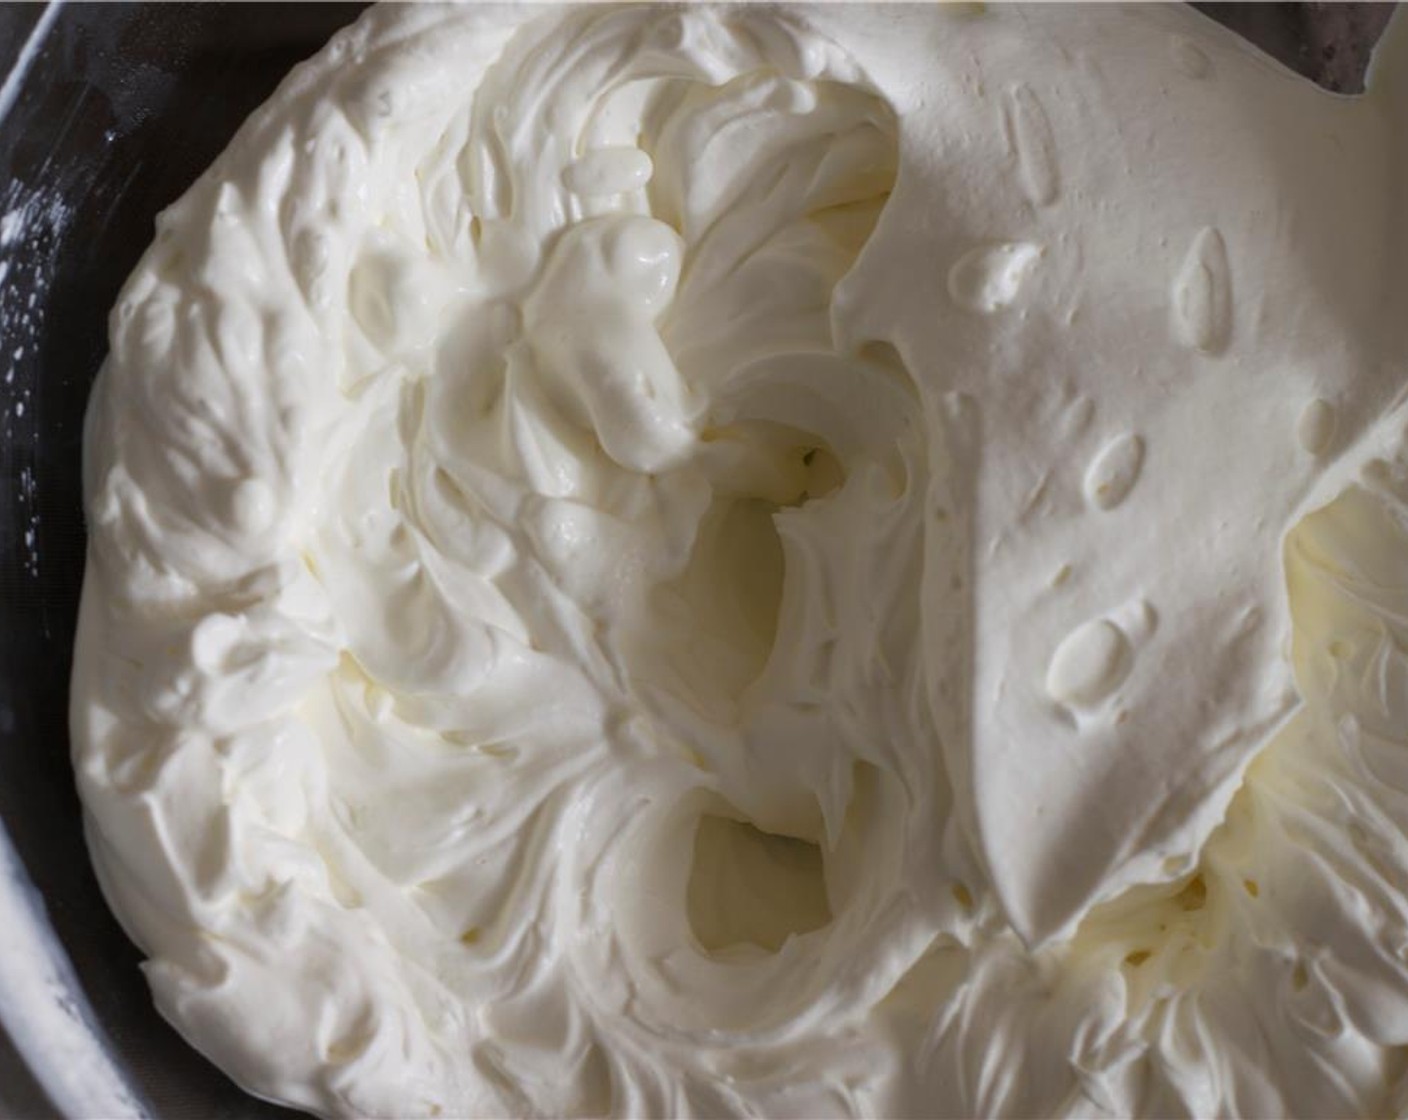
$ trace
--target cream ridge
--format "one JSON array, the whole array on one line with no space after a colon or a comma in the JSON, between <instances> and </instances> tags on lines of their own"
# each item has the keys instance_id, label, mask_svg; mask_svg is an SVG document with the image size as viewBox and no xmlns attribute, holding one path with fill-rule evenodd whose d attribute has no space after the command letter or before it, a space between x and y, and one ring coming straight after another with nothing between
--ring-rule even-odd
<instances>
[{"instance_id":1,"label":"cream ridge","mask_svg":"<svg viewBox=\"0 0 1408 1120\"><path fill-rule=\"evenodd\" d=\"M158 1008L188 1039L252 1093L328 1116L1383 1115L1408 1106L1408 412L1405 33L1394 24L1361 99L1325 94L1185 7L891 5L588 7L392 5L374 8L291 75L176 205L120 296L84 439L90 546L73 680L74 755L93 858L110 903L141 948Z\"/></svg>"}]
</instances>

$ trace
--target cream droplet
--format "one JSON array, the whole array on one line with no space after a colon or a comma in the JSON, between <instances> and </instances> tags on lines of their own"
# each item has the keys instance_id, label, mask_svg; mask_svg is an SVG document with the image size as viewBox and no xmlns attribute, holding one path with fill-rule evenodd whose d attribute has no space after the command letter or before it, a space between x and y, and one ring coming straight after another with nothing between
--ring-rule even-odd
<instances>
[{"instance_id":1,"label":"cream droplet","mask_svg":"<svg viewBox=\"0 0 1408 1120\"><path fill-rule=\"evenodd\" d=\"M244 624L240 619L225 613L213 613L202 618L193 629L191 635L191 659L198 671L210 674L220 672L240 642L244 632Z\"/></svg>"},{"instance_id":2,"label":"cream droplet","mask_svg":"<svg viewBox=\"0 0 1408 1120\"><path fill-rule=\"evenodd\" d=\"M1333 439L1337 420L1336 410L1332 404L1324 399L1316 398L1306 404L1300 415L1296 430L1297 438L1302 448L1311 455L1321 455L1328 447Z\"/></svg>"},{"instance_id":3,"label":"cream droplet","mask_svg":"<svg viewBox=\"0 0 1408 1120\"><path fill-rule=\"evenodd\" d=\"M1186 345L1206 353L1216 353L1224 349L1230 336L1232 315L1230 272L1224 239L1216 228L1206 227L1196 235L1175 280L1173 295L1173 309L1176 333Z\"/></svg>"},{"instance_id":4,"label":"cream droplet","mask_svg":"<svg viewBox=\"0 0 1408 1120\"><path fill-rule=\"evenodd\" d=\"M601 197L634 191L644 187L653 175L653 164L650 156L639 148L623 146L597 148L587 152L563 172L564 183L569 190L581 197Z\"/></svg>"},{"instance_id":5,"label":"cream droplet","mask_svg":"<svg viewBox=\"0 0 1408 1120\"><path fill-rule=\"evenodd\" d=\"M1046 205L1053 201L1058 193L1059 183L1055 144L1049 120L1039 100L1029 86L1021 83L1008 91L1005 100L1005 114L1009 138L1017 157L1019 174L1024 192L1035 205Z\"/></svg>"},{"instance_id":6,"label":"cream droplet","mask_svg":"<svg viewBox=\"0 0 1408 1120\"><path fill-rule=\"evenodd\" d=\"M1082 624L1071 632L1058 646L1051 659L1046 679L1046 689L1053 699L1065 704L1087 707L1095 705L1110 695L1126 677L1131 666L1132 656L1127 638L1117 626L1103 618Z\"/></svg>"},{"instance_id":7,"label":"cream droplet","mask_svg":"<svg viewBox=\"0 0 1408 1120\"><path fill-rule=\"evenodd\" d=\"M1135 484L1141 471L1144 453L1143 439L1132 433L1125 433L1111 440L1096 454L1087 471L1084 482L1084 491L1087 502L1096 509L1109 510L1119 505L1126 497Z\"/></svg>"},{"instance_id":8,"label":"cream droplet","mask_svg":"<svg viewBox=\"0 0 1408 1120\"><path fill-rule=\"evenodd\" d=\"M1190 40L1182 36L1175 36L1170 43L1170 53L1176 67L1187 76L1194 79L1205 79L1212 72L1212 64L1207 54Z\"/></svg>"},{"instance_id":9,"label":"cream droplet","mask_svg":"<svg viewBox=\"0 0 1408 1120\"><path fill-rule=\"evenodd\" d=\"M1043 251L1034 244L1018 242L979 246L963 254L951 268L948 277L948 291L956 304L971 311L991 313L1013 303Z\"/></svg>"},{"instance_id":10,"label":"cream droplet","mask_svg":"<svg viewBox=\"0 0 1408 1120\"><path fill-rule=\"evenodd\" d=\"M248 533L258 533L268 529L274 518L274 493L268 484L258 479L251 478L240 481L232 490L230 500L230 510L232 521L237 528Z\"/></svg>"}]
</instances>

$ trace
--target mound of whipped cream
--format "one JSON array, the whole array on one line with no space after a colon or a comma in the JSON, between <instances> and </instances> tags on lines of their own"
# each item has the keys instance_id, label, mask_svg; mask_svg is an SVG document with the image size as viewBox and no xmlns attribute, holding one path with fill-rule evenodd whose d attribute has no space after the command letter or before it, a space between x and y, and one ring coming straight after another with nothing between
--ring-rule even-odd
<instances>
[{"instance_id":1,"label":"mound of whipped cream","mask_svg":"<svg viewBox=\"0 0 1408 1120\"><path fill-rule=\"evenodd\" d=\"M75 758L95 864L166 1018L250 1092L328 1115L1382 1115L1408 1105L1408 461L1403 438L1408 94L1383 47L1369 96L1338 99L1290 75L1187 9L912 6L546 8L405 6L372 10L289 77L159 227L116 307L85 440L91 545L73 684Z\"/></svg>"}]
</instances>

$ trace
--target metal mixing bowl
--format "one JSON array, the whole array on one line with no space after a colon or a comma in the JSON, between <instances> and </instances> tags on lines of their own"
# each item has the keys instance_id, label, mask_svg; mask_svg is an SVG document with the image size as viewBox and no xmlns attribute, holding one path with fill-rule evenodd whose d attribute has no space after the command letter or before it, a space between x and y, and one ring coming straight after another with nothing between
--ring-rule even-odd
<instances>
[{"instance_id":1,"label":"metal mixing bowl","mask_svg":"<svg viewBox=\"0 0 1408 1120\"><path fill-rule=\"evenodd\" d=\"M70 765L67 729L68 677L85 543L79 486L82 420L89 387L106 350L106 316L120 286L151 238L155 214L181 194L294 63L314 52L361 4L246 6L234 4L87 5L0 5L0 165L0 681L0 1026L0 1116L194 1116L216 1119L290 1114L247 1097L184 1043L154 1010L138 966L141 958L109 913L90 869ZM1380 5L1200 4L1289 66L1335 90L1357 91L1369 50L1392 9Z\"/></svg>"}]
</instances>

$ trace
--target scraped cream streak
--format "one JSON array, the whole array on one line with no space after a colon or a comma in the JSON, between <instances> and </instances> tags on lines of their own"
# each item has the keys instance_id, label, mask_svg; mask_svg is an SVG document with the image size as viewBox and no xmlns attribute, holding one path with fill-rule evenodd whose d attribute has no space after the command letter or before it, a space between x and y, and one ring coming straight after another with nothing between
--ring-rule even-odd
<instances>
[{"instance_id":1,"label":"scraped cream streak","mask_svg":"<svg viewBox=\"0 0 1408 1120\"><path fill-rule=\"evenodd\" d=\"M1408 380L1404 47L1394 29L1363 99L1335 98L1278 68L1190 10L1146 7L405 7L374 9L293 74L159 226L117 305L85 442L91 545L74 676L73 737L93 856L110 901L139 945L158 1006L189 1040L252 1092L330 1116L1388 1115L1408 1106L1408 465L1398 393Z\"/></svg>"}]
</instances>

